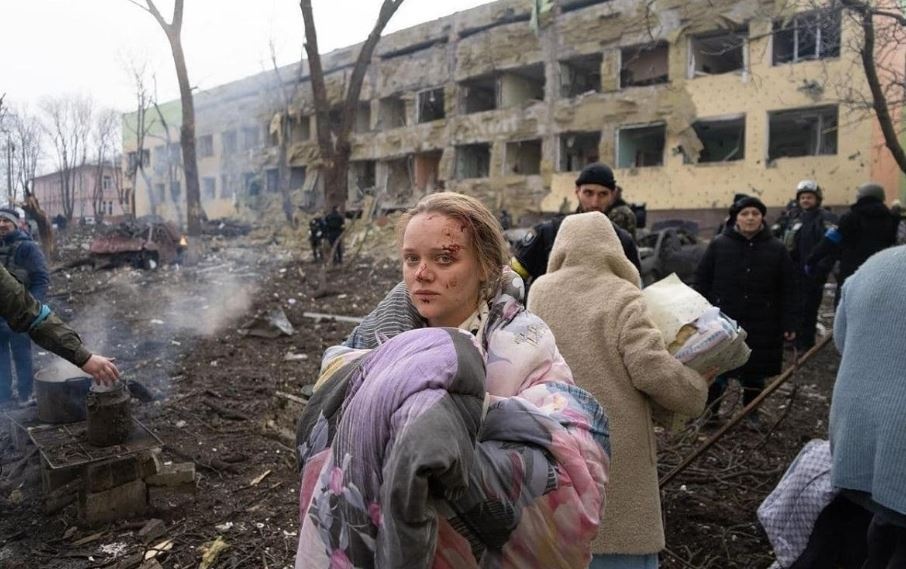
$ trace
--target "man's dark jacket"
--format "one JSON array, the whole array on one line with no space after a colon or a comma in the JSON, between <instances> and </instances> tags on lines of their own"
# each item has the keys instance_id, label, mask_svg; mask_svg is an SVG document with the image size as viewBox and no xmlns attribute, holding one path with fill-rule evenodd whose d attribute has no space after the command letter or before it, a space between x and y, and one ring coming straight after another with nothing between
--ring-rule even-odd
<instances>
[{"instance_id":1,"label":"man's dark jacket","mask_svg":"<svg viewBox=\"0 0 906 569\"><path fill-rule=\"evenodd\" d=\"M837 228L827 232L806 262L808 266L815 267L829 256L834 257L839 256L840 266L839 282L842 282L851 275L873 254L895 244L898 225L899 222L881 200L868 196L860 199L845 213L841 217Z\"/></svg>"},{"instance_id":2,"label":"man's dark jacket","mask_svg":"<svg viewBox=\"0 0 906 569\"><path fill-rule=\"evenodd\" d=\"M546 273L549 257L560 226L565 216L561 215L550 220L536 225L530 233L519 243L515 247L514 259L519 263L513 267L524 279L530 277L534 279ZM621 243L624 252L627 258L641 271L638 249L634 241L628 232L611 222Z\"/></svg>"}]
</instances>

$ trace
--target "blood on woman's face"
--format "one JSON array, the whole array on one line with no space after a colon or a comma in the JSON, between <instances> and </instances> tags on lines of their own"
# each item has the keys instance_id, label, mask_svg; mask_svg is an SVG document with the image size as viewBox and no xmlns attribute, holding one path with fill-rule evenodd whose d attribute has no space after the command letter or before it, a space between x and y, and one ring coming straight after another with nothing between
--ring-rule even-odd
<instances>
[{"instance_id":1,"label":"blood on woman's face","mask_svg":"<svg viewBox=\"0 0 906 569\"><path fill-rule=\"evenodd\" d=\"M428 212L415 215L408 223L404 232L402 243L403 277L411 299L421 316L432 326L456 327L465 321L477 308L482 280L481 268L469 229L462 221L440 213Z\"/></svg>"}]
</instances>

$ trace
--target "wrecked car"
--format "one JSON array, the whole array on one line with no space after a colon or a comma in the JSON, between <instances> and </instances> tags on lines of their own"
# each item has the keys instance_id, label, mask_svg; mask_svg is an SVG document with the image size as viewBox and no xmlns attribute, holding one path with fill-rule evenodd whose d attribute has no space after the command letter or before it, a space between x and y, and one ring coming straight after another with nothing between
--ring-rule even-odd
<instances>
[{"instance_id":1,"label":"wrecked car","mask_svg":"<svg viewBox=\"0 0 906 569\"><path fill-rule=\"evenodd\" d=\"M641 275L643 286L647 286L675 272L684 283L691 286L694 282L695 271L708 245L699 239L697 223L678 221L671 221L655 224L650 233L639 238L638 245L641 264Z\"/></svg>"},{"instance_id":2,"label":"wrecked car","mask_svg":"<svg viewBox=\"0 0 906 569\"><path fill-rule=\"evenodd\" d=\"M177 261L181 251L186 246L180 231L173 223L164 221L129 221L105 228L101 232L90 244L89 251L96 268L110 268L126 265L144 269L154 269L162 263L169 264Z\"/></svg>"}]
</instances>

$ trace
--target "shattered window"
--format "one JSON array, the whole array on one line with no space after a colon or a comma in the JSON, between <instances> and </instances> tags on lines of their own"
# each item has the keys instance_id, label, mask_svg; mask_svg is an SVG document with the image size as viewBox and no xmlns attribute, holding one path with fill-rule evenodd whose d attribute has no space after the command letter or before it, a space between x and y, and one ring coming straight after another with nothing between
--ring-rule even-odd
<instances>
[{"instance_id":1,"label":"shattered window","mask_svg":"<svg viewBox=\"0 0 906 569\"><path fill-rule=\"evenodd\" d=\"M234 189L231 177L225 174L221 176L221 198L229 198L233 197L234 193Z\"/></svg>"},{"instance_id":2,"label":"shattered window","mask_svg":"<svg viewBox=\"0 0 906 569\"><path fill-rule=\"evenodd\" d=\"M560 96L564 98L572 98L587 92L601 92L601 67L603 58L602 54L592 54L565 60L560 62Z\"/></svg>"},{"instance_id":3,"label":"shattered window","mask_svg":"<svg viewBox=\"0 0 906 569\"><path fill-rule=\"evenodd\" d=\"M242 174L243 182L243 187L246 193L250 196L257 196L260 192L260 184L253 172L246 172Z\"/></svg>"},{"instance_id":4,"label":"shattered window","mask_svg":"<svg viewBox=\"0 0 906 569\"><path fill-rule=\"evenodd\" d=\"M213 135L205 135L198 138L196 143L197 147L198 157L203 158L213 156Z\"/></svg>"},{"instance_id":5,"label":"shattered window","mask_svg":"<svg viewBox=\"0 0 906 569\"><path fill-rule=\"evenodd\" d=\"M482 112L496 109L498 106L498 100L497 79L492 75L475 77L462 81L459 85L461 108L462 114L468 114Z\"/></svg>"},{"instance_id":6,"label":"shattered window","mask_svg":"<svg viewBox=\"0 0 906 569\"><path fill-rule=\"evenodd\" d=\"M379 128L383 131L406 126L406 113L405 102L400 96L391 96L380 99L379 104Z\"/></svg>"},{"instance_id":7,"label":"shattered window","mask_svg":"<svg viewBox=\"0 0 906 569\"><path fill-rule=\"evenodd\" d=\"M745 156L745 116L728 119L704 120L696 121L692 126L703 147L699 155L698 163L720 162L742 160ZM689 163L689 156L685 159Z\"/></svg>"},{"instance_id":8,"label":"shattered window","mask_svg":"<svg viewBox=\"0 0 906 569\"><path fill-rule=\"evenodd\" d=\"M279 172L277 168L266 169L266 190L271 193L277 193L279 190Z\"/></svg>"},{"instance_id":9,"label":"shattered window","mask_svg":"<svg viewBox=\"0 0 906 569\"><path fill-rule=\"evenodd\" d=\"M498 99L500 108L507 108L521 105L535 101L540 101L544 100L545 73L543 64L536 64L517 68L510 69L500 74Z\"/></svg>"},{"instance_id":10,"label":"shattered window","mask_svg":"<svg viewBox=\"0 0 906 569\"><path fill-rule=\"evenodd\" d=\"M172 181L170 185L170 193L172 201L176 202L181 199L181 193L182 189L179 181Z\"/></svg>"},{"instance_id":11,"label":"shattered window","mask_svg":"<svg viewBox=\"0 0 906 569\"><path fill-rule=\"evenodd\" d=\"M356 113L355 122L353 126L353 131L357 133L363 133L371 131L371 108L370 103L365 103L361 103L357 106Z\"/></svg>"},{"instance_id":12,"label":"shattered window","mask_svg":"<svg viewBox=\"0 0 906 569\"><path fill-rule=\"evenodd\" d=\"M359 160L350 162L349 175L349 185L355 188L363 189L374 188L376 185L376 161L372 160Z\"/></svg>"},{"instance_id":13,"label":"shattered window","mask_svg":"<svg viewBox=\"0 0 906 569\"><path fill-rule=\"evenodd\" d=\"M540 174L540 168L542 157L542 142L539 138L535 140L527 140L512 142L508 142L505 149L506 153L505 158L505 175L536 175Z\"/></svg>"},{"instance_id":14,"label":"shattered window","mask_svg":"<svg viewBox=\"0 0 906 569\"><path fill-rule=\"evenodd\" d=\"M291 139L294 143L307 141L311 139L311 117L307 115L300 115L292 119L290 123Z\"/></svg>"},{"instance_id":15,"label":"shattered window","mask_svg":"<svg viewBox=\"0 0 906 569\"><path fill-rule=\"evenodd\" d=\"M576 132L560 134L560 140L559 171L570 172L579 171L586 166L599 160L599 149L601 137L600 132Z\"/></svg>"},{"instance_id":16,"label":"shattered window","mask_svg":"<svg viewBox=\"0 0 906 569\"><path fill-rule=\"evenodd\" d=\"M768 159L773 160L777 158L807 156L832 155L837 153L838 120L838 108L833 106L769 112L769 138Z\"/></svg>"},{"instance_id":17,"label":"shattered window","mask_svg":"<svg viewBox=\"0 0 906 569\"><path fill-rule=\"evenodd\" d=\"M250 127L243 127L242 131L243 135L243 149L248 150L258 148L260 138L260 129L254 125Z\"/></svg>"},{"instance_id":18,"label":"shattered window","mask_svg":"<svg viewBox=\"0 0 906 569\"><path fill-rule=\"evenodd\" d=\"M418 110L417 123L423 123L445 118L444 93L443 88L437 88L424 91L418 93Z\"/></svg>"},{"instance_id":19,"label":"shattered window","mask_svg":"<svg viewBox=\"0 0 906 569\"><path fill-rule=\"evenodd\" d=\"M237 140L237 134L235 130L230 130L222 132L221 136L222 140L223 153L227 155L235 153L238 149Z\"/></svg>"},{"instance_id":20,"label":"shattered window","mask_svg":"<svg viewBox=\"0 0 906 569\"><path fill-rule=\"evenodd\" d=\"M665 143L666 137L666 126L662 124L646 126L620 128L618 132L617 149L617 168L630 168L659 166L663 165Z\"/></svg>"},{"instance_id":21,"label":"shattered window","mask_svg":"<svg viewBox=\"0 0 906 569\"><path fill-rule=\"evenodd\" d=\"M463 145L456 147L456 175L457 179L461 179L484 178L489 176L490 166L490 144L486 143Z\"/></svg>"},{"instance_id":22,"label":"shattered window","mask_svg":"<svg viewBox=\"0 0 906 569\"><path fill-rule=\"evenodd\" d=\"M669 79L668 72L668 44L661 42L626 48L621 49L620 88L653 85L667 83Z\"/></svg>"},{"instance_id":23,"label":"shattered window","mask_svg":"<svg viewBox=\"0 0 906 569\"><path fill-rule=\"evenodd\" d=\"M689 77L721 74L744 70L746 63L746 41L747 31L724 31L701 35L690 38Z\"/></svg>"},{"instance_id":24,"label":"shattered window","mask_svg":"<svg viewBox=\"0 0 906 569\"><path fill-rule=\"evenodd\" d=\"M773 64L793 63L801 61L835 57L840 55L841 22L839 9L826 9L797 15L788 21L778 21L774 22L773 47Z\"/></svg>"},{"instance_id":25,"label":"shattered window","mask_svg":"<svg viewBox=\"0 0 906 569\"><path fill-rule=\"evenodd\" d=\"M209 199L214 199L216 196L216 179L213 177L203 177L202 180L202 187L203 197Z\"/></svg>"}]
</instances>

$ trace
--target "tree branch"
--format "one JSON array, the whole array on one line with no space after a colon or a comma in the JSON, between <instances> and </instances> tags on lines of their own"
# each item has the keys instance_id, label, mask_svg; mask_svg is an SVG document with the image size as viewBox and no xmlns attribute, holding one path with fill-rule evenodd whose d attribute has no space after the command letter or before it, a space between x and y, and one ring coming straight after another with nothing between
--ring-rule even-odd
<instances>
[{"instance_id":1,"label":"tree branch","mask_svg":"<svg viewBox=\"0 0 906 569\"><path fill-rule=\"evenodd\" d=\"M873 107L887 146L901 171L906 172L906 154L898 138L883 89L874 59L875 44L874 11L865 3L854 0L842 0L842 5L860 14L864 38L863 45L860 51L863 67L872 96Z\"/></svg>"},{"instance_id":2,"label":"tree branch","mask_svg":"<svg viewBox=\"0 0 906 569\"><path fill-rule=\"evenodd\" d=\"M350 77L345 100L341 131L343 140L347 139L355 120L358 103L365 75L370 64L374 51L384 29L389 21L400 6L404 0L384 0L379 12L378 17L372 30L362 46Z\"/></svg>"}]
</instances>

